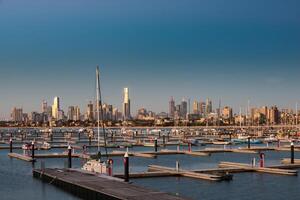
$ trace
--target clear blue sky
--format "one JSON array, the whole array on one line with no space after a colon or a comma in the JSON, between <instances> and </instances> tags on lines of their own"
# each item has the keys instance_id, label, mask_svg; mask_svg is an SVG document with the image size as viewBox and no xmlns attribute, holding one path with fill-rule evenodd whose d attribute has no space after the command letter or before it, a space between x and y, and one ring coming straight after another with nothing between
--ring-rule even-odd
<instances>
[{"instance_id":1,"label":"clear blue sky","mask_svg":"<svg viewBox=\"0 0 300 200\"><path fill-rule=\"evenodd\" d=\"M178 102L183 97L200 100L210 97L216 103L220 97L223 103L234 107L245 106L249 98L254 105L275 104L281 106L294 107L295 102L300 100L299 86L300 82L300 0L145 0L25 0L0 0L0 118L9 116L10 111L13 106L23 107L25 111L40 110L41 100L46 99L51 104L54 96L61 96L63 109L70 105L80 105L83 110L87 102L95 97L95 67L100 64L101 78L104 100L120 108L122 99L122 88L126 86L130 88L133 111L142 106L154 111L167 111L169 97L173 95Z\"/></svg>"}]
</instances>

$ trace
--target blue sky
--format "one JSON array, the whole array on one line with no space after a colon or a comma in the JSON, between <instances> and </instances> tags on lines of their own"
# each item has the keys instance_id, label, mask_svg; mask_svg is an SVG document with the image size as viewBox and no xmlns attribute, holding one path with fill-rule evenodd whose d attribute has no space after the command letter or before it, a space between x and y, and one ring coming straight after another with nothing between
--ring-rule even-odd
<instances>
[{"instance_id":1,"label":"blue sky","mask_svg":"<svg viewBox=\"0 0 300 200\"><path fill-rule=\"evenodd\" d=\"M168 100L172 95L178 101L185 97L200 100L210 97L216 103L221 98L223 103L237 108L246 105L249 98L254 105L276 105L288 107L294 107L295 102L300 100L299 86L300 62L300 1L296 0L156 0L145 0L62 0L58 1L42 0L0 0L0 118L8 117L12 106L23 107L25 111L40 110L41 100L46 99L51 104L54 96L61 96L63 109L70 105L80 105L83 110L87 102L95 97L95 67L100 64L102 89L105 101L121 108L122 88L129 86L133 110L143 106L153 111L167 111Z\"/></svg>"}]
</instances>

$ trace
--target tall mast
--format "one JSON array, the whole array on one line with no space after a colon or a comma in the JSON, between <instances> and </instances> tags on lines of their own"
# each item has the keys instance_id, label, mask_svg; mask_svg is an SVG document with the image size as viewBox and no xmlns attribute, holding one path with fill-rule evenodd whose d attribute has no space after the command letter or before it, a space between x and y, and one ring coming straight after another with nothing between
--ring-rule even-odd
<instances>
[{"instance_id":1,"label":"tall mast","mask_svg":"<svg viewBox=\"0 0 300 200\"><path fill-rule=\"evenodd\" d=\"M100 119L99 112L100 108L99 110L100 94L100 85L99 70L99 66L97 66L96 71L96 94L97 96L96 101L97 117L97 132L98 142L97 144L98 152L100 152Z\"/></svg>"},{"instance_id":2,"label":"tall mast","mask_svg":"<svg viewBox=\"0 0 300 200\"><path fill-rule=\"evenodd\" d=\"M100 83L100 77L99 66L97 66L96 71L97 93L97 117L98 123L97 123L98 141L98 152L100 152L100 116L99 112L101 111L102 128L104 139L104 143L106 156L107 156L106 139L105 126L104 128L103 117L104 117L103 112L102 100L101 96Z\"/></svg>"}]
</instances>

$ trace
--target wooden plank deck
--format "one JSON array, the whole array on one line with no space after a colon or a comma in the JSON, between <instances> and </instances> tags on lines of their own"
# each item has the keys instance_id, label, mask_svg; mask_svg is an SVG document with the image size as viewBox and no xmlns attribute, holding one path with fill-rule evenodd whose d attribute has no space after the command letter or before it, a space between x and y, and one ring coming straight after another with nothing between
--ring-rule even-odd
<instances>
[{"instance_id":1,"label":"wooden plank deck","mask_svg":"<svg viewBox=\"0 0 300 200\"><path fill-rule=\"evenodd\" d=\"M29 156L15 153L8 153L8 156L12 158L16 158L24 161L31 162L34 160Z\"/></svg>"},{"instance_id":2,"label":"wooden plank deck","mask_svg":"<svg viewBox=\"0 0 300 200\"><path fill-rule=\"evenodd\" d=\"M257 166L252 167L251 165L243 163L227 162L220 162L219 167L234 167L257 172L266 173L276 174L285 175L297 176L297 170L291 170L279 168L269 167L255 167Z\"/></svg>"},{"instance_id":3,"label":"wooden plank deck","mask_svg":"<svg viewBox=\"0 0 300 200\"><path fill-rule=\"evenodd\" d=\"M97 175L77 170L59 169L44 169L43 171L36 169L33 172L33 176L51 184L55 185L84 199L93 200L99 199L118 200L137 200L141 199L146 200L184 200L183 198L175 196L162 192L155 191L130 184L124 182L120 179L115 178L101 175Z\"/></svg>"},{"instance_id":4,"label":"wooden plank deck","mask_svg":"<svg viewBox=\"0 0 300 200\"><path fill-rule=\"evenodd\" d=\"M149 171L154 172L172 173L181 176L192 178L205 180L216 181L228 180L227 176L224 176L202 172L197 171L197 172L190 170L185 170L179 169L178 171L174 168L167 167L163 166L153 165L149 165L148 168Z\"/></svg>"}]
</instances>

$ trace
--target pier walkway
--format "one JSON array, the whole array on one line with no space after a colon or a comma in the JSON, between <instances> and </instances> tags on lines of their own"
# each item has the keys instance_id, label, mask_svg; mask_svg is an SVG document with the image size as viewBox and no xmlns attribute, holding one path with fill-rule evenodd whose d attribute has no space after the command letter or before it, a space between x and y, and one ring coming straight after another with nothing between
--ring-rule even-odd
<instances>
[{"instance_id":1,"label":"pier walkway","mask_svg":"<svg viewBox=\"0 0 300 200\"><path fill-rule=\"evenodd\" d=\"M148 200L184 200L183 198L171 195L163 192L159 192L144 188L134 185L123 182L123 180L115 178L102 175L97 175L90 173L84 172L79 170L61 169L45 169L41 170L37 169L33 169L33 176L46 182L50 183L84 199L93 200L103 199L112 200L141 200L139 199Z\"/></svg>"}]
</instances>

